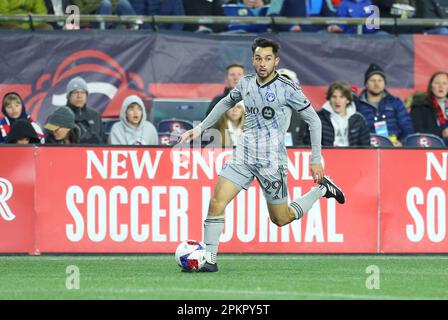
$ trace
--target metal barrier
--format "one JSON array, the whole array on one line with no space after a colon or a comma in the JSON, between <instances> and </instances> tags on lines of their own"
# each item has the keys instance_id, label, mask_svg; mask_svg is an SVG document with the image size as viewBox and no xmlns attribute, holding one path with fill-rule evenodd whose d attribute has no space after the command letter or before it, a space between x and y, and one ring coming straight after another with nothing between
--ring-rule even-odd
<instances>
[{"instance_id":1,"label":"metal barrier","mask_svg":"<svg viewBox=\"0 0 448 320\"><path fill-rule=\"evenodd\" d=\"M159 23L208 24L269 24L273 26L278 25L294 24L311 25L331 25L335 24L346 25L358 25L358 33L362 32L362 26L371 18L347 18L325 17L309 17L305 18L297 17L292 18L276 16L254 17L213 16L141 16L95 15L80 15L80 22L99 22L102 30L106 23L126 23L133 24L137 26L146 23L158 24ZM414 18L410 19L390 18L377 18L381 26L404 26L439 27L448 27L448 19L428 19ZM65 22L71 15L46 15L24 14L10 15L12 14L0 14L0 21L41 22Z\"/></svg>"}]
</instances>

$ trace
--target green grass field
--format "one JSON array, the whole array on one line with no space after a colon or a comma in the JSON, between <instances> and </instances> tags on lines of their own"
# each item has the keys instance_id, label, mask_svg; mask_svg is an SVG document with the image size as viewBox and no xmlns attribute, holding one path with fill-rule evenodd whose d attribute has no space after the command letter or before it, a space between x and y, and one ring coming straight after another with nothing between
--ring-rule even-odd
<instances>
[{"instance_id":1,"label":"green grass field","mask_svg":"<svg viewBox=\"0 0 448 320\"><path fill-rule=\"evenodd\" d=\"M448 299L448 255L414 255L410 256L382 255L275 255L220 254L219 261L220 272L214 274L192 273L182 273L175 263L173 255L82 255L70 256L66 255L34 256L0 256L0 299L170 299L174 300L217 299L234 300L257 299L392 299ZM365 271L371 265L378 266L380 273L380 289L366 289L366 280L371 274ZM72 264L79 269L79 289L72 290L66 289L67 269Z\"/></svg>"}]
</instances>

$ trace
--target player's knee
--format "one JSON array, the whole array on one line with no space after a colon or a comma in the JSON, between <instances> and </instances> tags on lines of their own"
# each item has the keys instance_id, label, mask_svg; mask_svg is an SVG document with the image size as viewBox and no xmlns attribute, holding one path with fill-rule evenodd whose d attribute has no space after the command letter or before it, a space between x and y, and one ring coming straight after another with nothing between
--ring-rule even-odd
<instances>
[{"instance_id":1,"label":"player's knee","mask_svg":"<svg viewBox=\"0 0 448 320\"><path fill-rule=\"evenodd\" d=\"M278 226L281 227L291 222L283 217L275 216L271 216L270 218L273 223Z\"/></svg>"},{"instance_id":2,"label":"player's knee","mask_svg":"<svg viewBox=\"0 0 448 320\"><path fill-rule=\"evenodd\" d=\"M227 204L225 201L220 200L214 197L212 197L210 201L209 212L210 215L220 215L224 213L225 208Z\"/></svg>"}]
</instances>

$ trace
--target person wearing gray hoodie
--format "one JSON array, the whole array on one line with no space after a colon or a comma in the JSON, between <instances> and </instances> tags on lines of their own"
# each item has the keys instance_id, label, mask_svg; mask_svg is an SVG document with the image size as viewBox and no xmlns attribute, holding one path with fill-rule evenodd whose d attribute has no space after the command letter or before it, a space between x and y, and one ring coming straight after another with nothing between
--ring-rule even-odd
<instances>
[{"instance_id":1,"label":"person wearing gray hoodie","mask_svg":"<svg viewBox=\"0 0 448 320\"><path fill-rule=\"evenodd\" d=\"M116 145L158 145L158 134L156 129L152 123L146 120L147 117L145 107L142 99L135 95L128 96L123 102L120 113L120 121L113 125L111 131L109 138L109 143Z\"/></svg>"},{"instance_id":2,"label":"person wearing gray hoodie","mask_svg":"<svg viewBox=\"0 0 448 320\"><path fill-rule=\"evenodd\" d=\"M370 146L370 137L369 128L365 119L362 114L356 112L356 108L353 102L353 97L350 86L344 82L335 82L330 85L327 94L327 101L317 113L322 123L322 146L337 146L341 147L350 146ZM309 134L307 135L305 130L304 144L310 144Z\"/></svg>"}]
</instances>

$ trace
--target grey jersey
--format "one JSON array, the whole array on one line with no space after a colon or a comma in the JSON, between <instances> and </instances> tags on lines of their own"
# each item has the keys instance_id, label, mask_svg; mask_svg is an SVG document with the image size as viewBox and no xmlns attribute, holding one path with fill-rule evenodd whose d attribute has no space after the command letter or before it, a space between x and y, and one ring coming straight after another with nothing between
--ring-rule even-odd
<instances>
[{"instance_id":1,"label":"grey jersey","mask_svg":"<svg viewBox=\"0 0 448 320\"><path fill-rule=\"evenodd\" d=\"M280 165L287 165L287 155L284 141L286 132L290 124L291 112L296 111L300 112L303 119L308 123L311 136L312 155L311 163L321 163L321 122L309 101L300 88L284 77L278 74L268 83L259 86L255 74L244 76L235 88L215 106L210 114L201 124L202 131L212 126L219 119L221 115L240 101L244 100L245 114L245 120L243 133L239 140L231 161L235 163L243 163L260 168L276 168Z\"/></svg>"}]
</instances>

